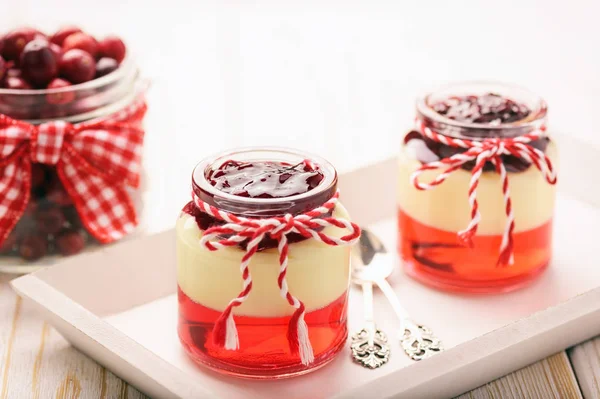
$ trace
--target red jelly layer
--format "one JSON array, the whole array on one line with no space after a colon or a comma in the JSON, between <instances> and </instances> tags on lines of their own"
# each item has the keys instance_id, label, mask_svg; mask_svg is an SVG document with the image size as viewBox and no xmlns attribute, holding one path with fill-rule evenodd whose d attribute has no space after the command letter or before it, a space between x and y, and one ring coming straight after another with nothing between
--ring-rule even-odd
<instances>
[{"instance_id":1,"label":"red jelly layer","mask_svg":"<svg viewBox=\"0 0 600 399\"><path fill-rule=\"evenodd\" d=\"M504 268L496 267L502 235L478 235L474 237L472 249L459 244L456 233L442 230L422 224L399 209L398 223L399 233L398 249L406 272L413 277L429 285L448 290L468 292L497 292L508 291L523 286L532 280L545 269L549 262L551 255L552 227L551 221L533 229L514 234L514 264Z\"/></svg>"},{"instance_id":2,"label":"red jelly layer","mask_svg":"<svg viewBox=\"0 0 600 399\"><path fill-rule=\"evenodd\" d=\"M303 373L325 364L331 360L335 354L341 350L347 338L347 292L333 302L323 308L309 312L305 316L311 342L316 361L308 367L301 364L299 357L290 352L287 336L289 317L262 317L234 316L239 337L240 349L235 351L227 350L215 346L212 340L212 330L220 312L197 303L190 299L182 290L178 288L179 314L179 323L178 330L180 339L189 355L198 362L224 373L257 378L276 378Z\"/></svg>"},{"instance_id":3,"label":"red jelly layer","mask_svg":"<svg viewBox=\"0 0 600 399\"><path fill-rule=\"evenodd\" d=\"M264 161L246 162L240 162L233 160L228 160L215 169L206 170L205 177L209 183L222 192L242 197L255 198L284 198L305 193L317 187L324 177L323 173L308 162L303 162L293 165L281 162Z\"/></svg>"}]
</instances>

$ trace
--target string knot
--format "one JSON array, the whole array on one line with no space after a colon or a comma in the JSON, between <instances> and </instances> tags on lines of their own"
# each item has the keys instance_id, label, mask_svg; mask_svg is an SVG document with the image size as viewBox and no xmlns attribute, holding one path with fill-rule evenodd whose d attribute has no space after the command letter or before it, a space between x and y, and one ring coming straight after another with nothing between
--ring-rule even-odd
<instances>
[{"instance_id":1,"label":"string knot","mask_svg":"<svg viewBox=\"0 0 600 399\"><path fill-rule=\"evenodd\" d=\"M468 198L471 209L470 221L468 226L463 230L457 233L460 240L467 246L473 246L473 238L476 234L481 217L479 210L476 191L484 167L487 162L491 162L500 176L507 220L501 243L499 257L497 265L502 267L514 264L513 243L514 217L510 195L509 182L507 172L501 156L508 155L522 159L534 165L543 175L549 184L555 184L557 179L555 170L550 160L545 153L532 146L532 142L544 136L546 128L543 124L530 133L514 138L490 138L483 140L470 140L449 137L436 132L427 127L421 119L416 119L416 129L425 137L436 142L455 148L460 148L466 150L446 158L424 164L411 175L411 182L418 190L429 190L444 182L449 175L460 168L466 163L474 161L468 192ZM427 183L419 181L420 174L428 170L443 170L433 180Z\"/></svg>"},{"instance_id":2,"label":"string knot","mask_svg":"<svg viewBox=\"0 0 600 399\"><path fill-rule=\"evenodd\" d=\"M239 348L239 341L233 315L233 308L242 305L252 290L252 280L249 269L251 258L258 250L259 244L267 235L276 240L279 257L279 271L277 282L281 296L295 309L288 326L288 341L291 352L297 354L304 365L310 364L315 360L308 332L308 327L304 319L305 307L301 300L292 295L289 291L286 279L289 247L287 235L294 233L299 234L305 238L312 239L334 246L355 244L360 235L360 228L356 224L343 219L325 216L334 209L338 201L339 193L335 193L333 197L319 207L298 215L287 214L277 217L260 219L240 217L221 210L204 202L192 190L192 196L195 204L199 209L225 224L211 227L205 230L200 241L200 245L212 251L227 247L239 245L247 240L246 250L240 265L243 282L243 288L236 298L232 299L215 324L213 331L214 342L222 348L234 350ZM348 234L341 237L329 235L322 230L326 227L333 227L347 230Z\"/></svg>"}]
</instances>

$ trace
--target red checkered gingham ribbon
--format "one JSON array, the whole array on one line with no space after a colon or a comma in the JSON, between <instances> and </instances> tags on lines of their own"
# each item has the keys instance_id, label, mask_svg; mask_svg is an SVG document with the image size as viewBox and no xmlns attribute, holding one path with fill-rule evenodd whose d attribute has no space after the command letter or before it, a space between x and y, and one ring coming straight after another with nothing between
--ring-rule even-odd
<instances>
[{"instance_id":1,"label":"red checkered gingham ribbon","mask_svg":"<svg viewBox=\"0 0 600 399\"><path fill-rule=\"evenodd\" d=\"M252 256L257 252L259 244L266 235L277 240L280 266L277 282L280 290L280 294L290 305L296 309L290 320L288 331L288 340L292 353L298 354L303 364L307 365L315 361L308 333L308 328L304 319L305 307L303 303L289 292L286 277L288 261L288 234L297 233L308 239L313 239L333 246L354 244L360 236L360 228L356 224L344 219L324 216L334 209L339 197L338 193L322 205L305 213L294 216L290 214L278 217L260 219L240 217L223 211L202 201L192 192L194 202L199 209L226 224L207 228L199 243L211 251L238 245L244 241L248 240L246 251L242 259L240 268L243 280L243 289L236 298L232 299L215 324L213 331L214 342L219 346L231 350L239 349L238 336L232 310L246 300L252 288L252 282L249 267ZM330 226L348 230L349 234L339 237L330 236L322 232L322 228Z\"/></svg>"},{"instance_id":2,"label":"red checkered gingham ribbon","mask_svg":"<svg viewBox=\"0 0 600 399\"><path fill-rule=\"evenodd\" d=\"M56 166L57 174L75 206L87 230L102 243L107 243L118 239L133 230L137 222L135 210L126 190L126 186L139 187L141 155L144 132L138 126L146 111L145 101L140 98L123 110L103 119L80 123L75 125L62 121L53 121L35 126L0 114L0 244L5 240L22 215L29 201L31 184L31 163L38 163Z\"/></svg>"},{"instance_id":3,"label":"red checkered gingham ribbon","mask_svg":"<svg viewBox=\"0 0 600 399\"><path fill-rule=\"evenodd\" d=\"M557 180L556 173L550 159L541 151L533 147L530 143L543 137L546 129L543 125L528 134L512 138L493 138L481 140L473 140L453 138L437 133L426 126L421 119L416 119L416 128L424 137L451 147L467 149L465 151L441 160L427 163L423 165L411 175L411 182L418 190L429 190L444 182L449 175L467 162L475 161L468 191L468 198L471 208L471 220L466 229L457 233L459 237L466 245L472 245L472 238L476 233L481 218L476 197L477 186L485 164L489 161L495 166L496 172L500 174L507 221L501 244L498 266L505 266L514 264L513 251L513 233L515 225L509 187L509 182L506 169L500 157L502 155L508 155L520 158L536 166L549 184L555 184ZM423 183L419 181L419 176L426 170L444 170L429 183Z\"/></svg>"}]
</instances>

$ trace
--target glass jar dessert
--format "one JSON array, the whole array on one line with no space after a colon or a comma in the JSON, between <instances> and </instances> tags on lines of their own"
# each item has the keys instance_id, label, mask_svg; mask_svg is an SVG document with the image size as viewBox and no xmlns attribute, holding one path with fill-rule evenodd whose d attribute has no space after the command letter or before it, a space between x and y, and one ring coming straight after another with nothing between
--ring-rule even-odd
<instances>
[{"instance_id":1,"label":"glass jar dessert","mask_svg":"<svg viewBox=\"0 0 600 399\"><path fill-rule=\"evenodd\" d=\"M192 179L192 200L185 205L176 224L177 246L177 271L179 306L179 337L186 351L197 362L220 372L251 378L278 378L302 374L327 364L342 348L348 335L346 326L350 247L358 238L361 229L349 221L348 211L337 201L337 175L333 166L322 158L290 150L269 148L233 150L204 160L194 168Z\"/></svg>"},{"instance_id":2,"label":"glass jar dessert","mask_svg":"<svg viewBox=\"0 0 600 399\"><path fill-rule=\"evenodd\" d=\"M50 36L31 28L18 28L0 37L0 165L2 172L0 179L0 194L6 199L0 208L0 271L20 273L32 271L51 262L49 255L73 255L90 245L113 242L131 231L135 225L136 191L140 177L141 148L143 139L142 123L146 108L144 99L145 83L122 41L113 35L98 41L78 28L70 25Z\"/></svg>"},{"instance_id":3,"label":"glass jar dessert","mask_svg":"<svg viewBox=\"0 0 600 399\"><path fill-rule=\"evenodd\" d=\"M479 82L452 85L429 94L418 100L415 128L404 136L399 162L399 191L398 196L399 252L406 272L417 280L441 289L468 292L499 292L512 290L527 284L545 270L551 258L551 242L556 178L555 163L557 156L556 144L546 133L547 105L541 98L523 89L505 84Z\"/></svg>"}]
</instances>

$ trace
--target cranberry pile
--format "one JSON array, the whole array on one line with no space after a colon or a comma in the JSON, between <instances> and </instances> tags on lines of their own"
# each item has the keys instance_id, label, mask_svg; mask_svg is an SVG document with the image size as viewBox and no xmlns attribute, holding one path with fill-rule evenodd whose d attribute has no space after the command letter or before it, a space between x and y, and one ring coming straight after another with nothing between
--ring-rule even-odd
<instances>
[{"instance_id":1,"label":"cranberry pile","mask_svg":"<svg viewBox=\"0 0 600 399\"><path fill-rule=\"evenodd\" d=\"M305 193L315 188L325 178L320 170L314 168L308 163L302 162L295 165L273 162L240 162L229 159L216 169L211 169L206 172L206 179L213 186L223 192L243 197L256 198L282 198Z\"/></svg>"},{"instance_id":2,"label":"cranberry pile","mask_svg":"<svg viewBox=\"0 0 600 399\"><path fill-rule=\"evenodd\" d=\"M122 40L115 36L108 36L102 39L98 40L75 26L66 26L49 36L36 29L25 27L13 30L5 34L0 40L0 87L8 89L45 89L62 88L86 82L106 75L116 70L125 57L126 48ZM47 102L55 104L64 104L73 100L73 95L66 92L49 98Z\"/></svg>"},{"instance_id":3,"label":"cranberry pile","mask_svg":"<svg viewBox=\"0 0 600 399\"><path fill-rule=\"evenodd\" d=\"M83 249L89 237L82 225L77 212L70 198L60 182L54 168L46 165L34 164L32 168L32 188L30 200L26 211L0 249L1 255L18 255L27 260L36 260L47 254L58 253L65 255L71 255L77 253Z\"/></svg>"}]
</instances>

